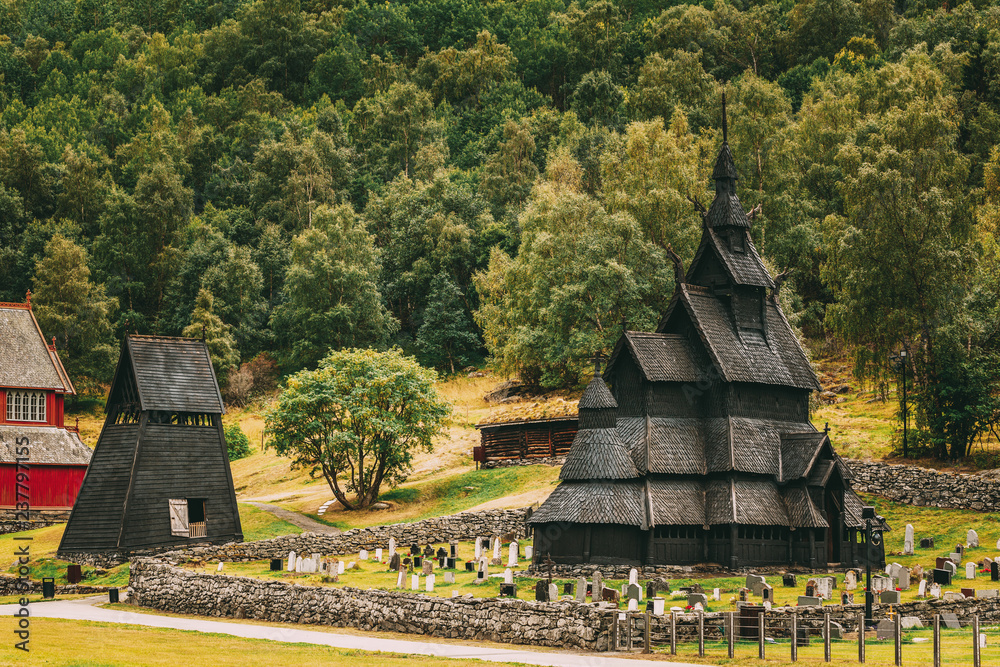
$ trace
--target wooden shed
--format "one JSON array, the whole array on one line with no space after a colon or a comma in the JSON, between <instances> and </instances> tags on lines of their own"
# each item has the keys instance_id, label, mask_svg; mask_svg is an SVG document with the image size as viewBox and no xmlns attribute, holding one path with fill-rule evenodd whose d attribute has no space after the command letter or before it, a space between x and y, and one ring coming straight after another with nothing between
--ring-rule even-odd
<instances>
[{"instance_id":1,"label":"wooden shed","mask_svg":"<svg viewBox=\"0 0 1000 667\"><path fill-rule=\"evenodd\" d=\"M578 418L574 416L557 417L477 424L476 428L480 430L483 461L499 461L517 459L538 459L565 456L569 450L578 427Z\"/></svg>"},{"instance_id":2,"label":"wooden shed","mask_svg":"<svg viewBox=\"0 0 1000 667\"><path fill-rule=\"evenodd\" d=\"M655 332L622 331L603 376L598 370L579 404L579 429L560 474L561 483L531 517L536 557L566 563L720 564L734 569L754 565L801 565L815 567L858 564L866 558L862 538L861 500L851 488L852 473L835 452L826 431L819 431L809 422L809 395L821 386L779 304L777 290L752 241L750 219L736 195L737 173L723 127L723 141L712 176L716 184L714 201L703 215L702 241L687 272L675 265L677 280L674 295Z\"/></svg>"},{"instance_id":3,"label":"wooden shed","mask_svg":"<svg viewBox=\"0 0 1000 667\"><path fill-rule=\"evenodd\" d=\"M204 340L132 335L125 339L106 407L106 419L89 468L60 544L59 557L72 561L75 554L121 554L139 550L156 550L198 543L224 543L243 539L222 422L224 407Z\"/></svg>"}]
</instances>

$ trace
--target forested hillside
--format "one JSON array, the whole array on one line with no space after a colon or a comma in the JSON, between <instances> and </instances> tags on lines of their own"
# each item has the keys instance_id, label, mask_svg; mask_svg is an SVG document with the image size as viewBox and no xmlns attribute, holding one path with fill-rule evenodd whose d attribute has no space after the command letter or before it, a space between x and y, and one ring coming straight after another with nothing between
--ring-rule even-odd
<instances>
[{"instance_id":1,"label":"forested hillside","mask_svg":"<svg viewBox=\"0 0 1000 667\"><path fill-rule=\"evenodd\" d=\"M595 351L607 352L623 326L651 330L670 299L674 278L670 251L689 263L701 233L697 203L709 202L711 165L721 140L721 90L729 97L729 139L738 163L742 203L756 212L754 240L775 273L791 271L780 296L806 336L835 336L857 350L858 374L880 382L893 374L888 353L907 345L925 444L942 455L964 450L995 420L998 322L996 228L1000 215L1000 9L988 3L826 0L703 3L518 1L424 0L394 2L6 0L0 6L0 300L22 300L29 287L41 325L56 341L80 386L107 380L123 332L207 335L219 369L239 392L265 376L310 366L333 347L398 345L446 372L484 358L546 388L576 384Z\"/></svg>"}]
</instances>

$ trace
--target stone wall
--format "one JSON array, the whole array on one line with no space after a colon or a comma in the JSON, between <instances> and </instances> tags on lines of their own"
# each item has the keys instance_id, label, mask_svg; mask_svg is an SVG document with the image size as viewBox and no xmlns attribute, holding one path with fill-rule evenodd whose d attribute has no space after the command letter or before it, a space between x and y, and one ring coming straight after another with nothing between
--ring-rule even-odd
<instances>
[{"instance_id":1,"label":"stone wall","mask_svg":"<svg viewBox=\"0 0 1000 667\"><path fill-rule=\"evenodd\" d=\"M1000 502L1000 480L978 474L946 473L914 466L855 460L845 460L855 475L852 485L856 491L874 494L893 501L918 506L925 506L982 511L992 511Z\"/></svg>"},{"instance_id":2,"label":"stone wall","mask_svg":"<svg viewBox=\"0 0 1000 667\"><path fill-rule=\"evenodd\" d=\"M0 574L0 595L5 596L22 594L26 592L42 592L43 582L39 580L29 580L30 591L25 591L23 587L25 585L24 580L14 577ZM111 588L115 587L78 584L70 584L66 585L55 585L55 595L94 594L106 593Z\"/></svg>"},{"instance_id":3,"label":"stone wall","mask_svg":"<svg viewBox=\"0 0 1000 667\"><path fill-rule=\"evenodd\" d=\"M465 512L408 523L391 524L351 530L336 535L313 533L280 536L266 540L220 545L195 545L165 552L182 558L191 556L214 558L230 561L250 561L273 558L286 558L292 549L297 553L321 553L325 555L344 555L358 552L363 549L387 548L390 536L395 539L400 550L414 543L422 545L460 540L471 540L478 536L508 535L523 536L525 525L525 509L510 510L489 510ZM158 552L134 551L126 553L89 554L62 552L59 556L76 563L105 567L117 565L132 557L151 556Z\"/></svg>"},{"instance_id":4,"label":"stone wall","mask_svg":"<svg viewBox=\"0 0 1000 667\"><path fill-rule=\"evenodd\" d=\"M67 522L72 509L48 510L39 510L33 509L28 512L30 520L26 522L21 520L24 514L13 509L0 509L0 534L6 534L36 529Z\"/></svg>"},{"instance_id":5,"label":"stone wall","mask_svg":"<svg viewBox=\"0 0 1000 667\"><path fill-rule=\"evenodd\" d=\"M170 612L217 617L249 618L277 622L316 624L379 631L390 631L459 639L573 648L594 651L607 650L615 611L605 604L544 603L502 598L442 598L398 591L362 590L356 588L312 587L278 581L191 572L151 558L132 560L128 602L141 606Z\"/></svg>"},{"instance_id":6,"label":"stone wall","mask_svg":"<svg viewBox=\"0 0 1000 667\"><path fill-rule=\"evenodd\" d=\"M535 465L539 465L562 466L565 462L565 457L545 457L543 458L506 459L487 461L481 464L482 468L486 469Z\"/></svg>"}]
</instances>

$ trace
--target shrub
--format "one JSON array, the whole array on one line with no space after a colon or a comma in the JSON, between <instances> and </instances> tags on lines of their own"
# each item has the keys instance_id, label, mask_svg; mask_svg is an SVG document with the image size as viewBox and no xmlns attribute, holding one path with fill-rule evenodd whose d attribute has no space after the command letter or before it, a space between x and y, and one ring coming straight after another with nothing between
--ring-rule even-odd
<instances>
[{"instance_id":1,"label":"shrub","mask_svg":"<svg viewBox=\"0 0 1000 667\"><path fill-rule=\"evenodd\" d=\"M249 439L238 424L233 424L224 428L229 458L231 462L248 456L252 453Z\"/></svg>"}]
</instances>

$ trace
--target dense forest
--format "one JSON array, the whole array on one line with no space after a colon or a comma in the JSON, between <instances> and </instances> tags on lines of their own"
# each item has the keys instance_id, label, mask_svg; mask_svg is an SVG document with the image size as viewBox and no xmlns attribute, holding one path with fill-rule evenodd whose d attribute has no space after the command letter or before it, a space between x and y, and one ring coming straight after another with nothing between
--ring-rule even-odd
<instances>
[{"instance_id":1,"label":"dense forest","mask_svg":"<svg viewBox=\"0 0 1000 667\"><path fill-rule=\"evenodd\" d=\"M700 236L699 204L711 200L710 167L721 141L721 91L729 98L729 137L740 173L739 196L755 212L754 241L775 274L790 271L780 298L805 337L836 340L853 351L859 376L882 386L896 375L889 353L906 347L923 447L941 456L962 456L996 421L1000 307L996 235L1000 206L1000 9L989 2L806 0L683 3L632 1L314 0L171 0L4 0L0 8L0 300L21 301L30 288L37 315L83 389L107 382L124 332L206 336L220 373L237 399L275 375L315 365L332 348L397 345L447 373L484 360L543 388L578 384L594 352L608 353L622 327L651 330L670 299L674 280L671 252L690 262Z\"/></svg>"}]
</instances>

